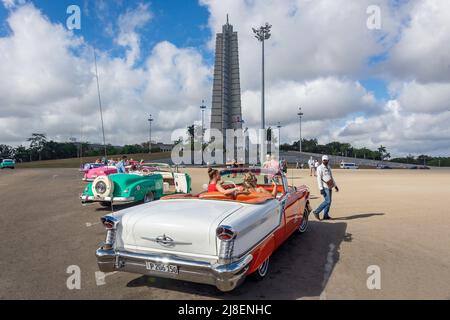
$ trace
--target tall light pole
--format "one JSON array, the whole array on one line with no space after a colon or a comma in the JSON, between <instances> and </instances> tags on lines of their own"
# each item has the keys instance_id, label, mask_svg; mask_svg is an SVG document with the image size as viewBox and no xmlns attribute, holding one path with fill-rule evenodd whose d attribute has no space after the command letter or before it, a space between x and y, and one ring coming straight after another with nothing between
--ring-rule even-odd
<instances>
[{"instance_id":1,"label":"tall light pole","mask_svg":"<svg viewBox=\"0 0 450 320\"><path fill-rule=\"evenodd\" d=\"M265 127L265 63L264 44L265 40L267 40L271 37L270 30L272 26L268 23L267 23L263 26L259 27L259 29L252 28L253 31L255 35L255 38L262 43L262 81L261 102L261 127L264 131Z\"/></svg>"},{"instance_id":2,"label":"tall light pole","mask_svg":"<svg viewBox=\"0 0 450 320\"><path fill-rule=\"evenodd\" d=\"M204 131L205 133L204 126L204 114L207 107L206 106L204 102L204 100L202 100L202 105L200 107L202 114L202 130L201 143L202 161L202 166L204 163L203 147L204 143Z\"/></svg>"},{"instance_id":3,"label":"tall light pole","mask_svg":"<svg viewBox=\"0 0 450 320\"><path fill-rule=\"evenodd\" d=\"M297 115L299 116L299 134L300 138L299 143L299 151L301 154L302 150L302 117L304 114L301 107L299 107L299 111Z\"/></svg>"},{"instance_id":4,"label":"tall light pole","mask_svg":"<svg viewBox=\"0 0 450 320\"><path fill-rule=\"evenodd\" d=\"M279 143L281 146L281 129L282 127L280 122L279 121L277 125L278 131L278 135Z\"/></svg>"},{"instance_id":5,"label":"tall light pole","mask_svg":"<svg viewBox=\"0 0 450 320\"><path fill-rule=\"evenodd\" d=\"M153 153L152 152L151 146L152 130L152 123L154 120L152 117L151 113L148 119L149 123L149 154Z\"/></svg>"}]
</instances>

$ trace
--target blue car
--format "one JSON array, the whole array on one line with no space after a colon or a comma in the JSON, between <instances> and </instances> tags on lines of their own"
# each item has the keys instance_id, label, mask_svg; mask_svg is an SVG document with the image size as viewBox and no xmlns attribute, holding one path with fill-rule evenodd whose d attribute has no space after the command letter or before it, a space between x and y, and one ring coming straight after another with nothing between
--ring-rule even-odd
<instances>
[{"instance_id":1,"label":"blue car","mask_svg":"<svg viewBox=\"0 0 450 320\"><path fill-rule=\"evenodd\" d=\"M0 164L0 168L3 169L7 168L11 169L15 169L15 161L10 159L4 159Z\"/></svg>"}]
</instances>

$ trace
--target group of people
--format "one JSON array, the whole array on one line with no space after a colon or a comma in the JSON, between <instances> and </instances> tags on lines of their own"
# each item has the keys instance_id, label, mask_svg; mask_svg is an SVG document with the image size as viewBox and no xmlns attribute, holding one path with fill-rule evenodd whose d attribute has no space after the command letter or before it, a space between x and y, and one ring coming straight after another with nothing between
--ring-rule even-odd
<instances>
[{"instance_id":1,"label":"group of people","mask_svg":"<svg viewBox=\"0 0 450 320\"><path fill-rule=\"evenodd\" d=\"M108 160L104 157L101 159L97 159L94 164L103 164L108 166L112 166L117 168L117 173L125 173L127 172L126 167L130 168L129 172L139 171L140 168L144 162L142 159L139 163L133 159L130 159L125 155L120 158L113 158Z\"/></svg>"},{"instance_id":2,"label":"group of people","mask_svg":"<svg viewBox=\"0 0 450 320\"><path fill-rule=\"evenodd\" d=\"M310 176L315 175L313 176L317 176L317 170L320 165L319 161L317 159L313 159L312 155L308 161L308 165L310 172Z\"/></svg>"},{"instance_id":3,"label":"group of people","mask_svg":"<svg viewBox=\"0 0 450 320\"><path fill-rule=\"evenodd\" d=\"M212 168L208 168L209 182L208 188L208 192L219 192L225 195L231 195L235 196L239 194L261 193L271 195L276 198L278 188L275 180L272 181L273 188L271 193L264 188L258 187L257 179L256 175L250 172L245 173L243 180L242 185L227 189L223 187L223 182L219 171Z\"/></svg>"},{"instance_id":4,"label":"group of people","mask_svg":"<svg viewBox=\"0 0 450 320\"><path fill-rule=\"evenodd\" d=\"M277 171L281 171L285 173L287 173L287 161L284 159L283 159L279 161L277 160L275 155L266 155L266 161L264 162L262 167L265 169L271 169Z\"/></svg>"},{"instance_id":5,"label":"group of people","mask_svg":"<svg viewBox=\"0 0 450 320\"><path fill-rule=\"evenodd\" d=\"M327 220L331 219L329 214L331 206L333 190L339 193L339 189L334 179L328 155L323 155L321 165L318 160L314 160L312 156L308 162L310 169L310 176L314 175L317 179L318 188L324 199L322 203L314 210L312 212L316 219L321 220L320 215L323 210L323 220ZM257 179L254 173L249 172L244 175L242 186L237 186L226 190L222 185L221 177L219 171L209 167L208 170L209 179L208 192L220 192L226 195L236 195L242 193L247 193L255 192L260 193L271 194L275 198L278 190L276 180L272 180L273 188L271 193L264 188L258 187ZM278 171L282 170L280 163L274 156L267 156L266 160L263 164L263 168Z\"/></svg>"}]
</instances>

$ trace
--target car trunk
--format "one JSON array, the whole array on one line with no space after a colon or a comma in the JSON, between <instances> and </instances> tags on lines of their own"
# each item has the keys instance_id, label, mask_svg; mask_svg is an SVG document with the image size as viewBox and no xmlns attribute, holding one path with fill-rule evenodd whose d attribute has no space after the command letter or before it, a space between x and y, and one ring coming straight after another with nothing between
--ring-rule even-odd
<instances>
[{"instance_id":1,"label":"car trunk","mask_svg":"<svg viewBox=\"0 0 450 320\"><path fill-rule=\"evenodd\" d=\"M123 229L128 235L123 234L124 245L127 250L134 250L140 252L167 252L179 254L211 256L217 256L215 230L222 220L242 207L240 203L232 202L192 199L162 200L139 206L128 212L122 219Z\"/></svg>"}]
</instances>

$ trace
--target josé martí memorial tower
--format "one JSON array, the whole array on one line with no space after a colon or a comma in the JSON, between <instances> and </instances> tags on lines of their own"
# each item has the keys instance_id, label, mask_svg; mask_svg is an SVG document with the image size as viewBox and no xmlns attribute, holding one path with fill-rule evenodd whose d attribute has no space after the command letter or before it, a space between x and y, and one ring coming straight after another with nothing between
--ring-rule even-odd
<instances>
[{"instance_id":1,"label":"jos\u00e9 mart\u00ed memorial tower","mask_svg":"<svg viewBox=\"0 0 450 320\"><path fill-rule=\"evenodd\" d=\"M233 26L229 23L227 14L227 22L222 28L222 33L216 34L216 46L215 63L213 85L211 120L210 129L218 129L225 135L226 129L242 129L241 91L240 86L239 51L238 50L238 37L237 32L233 31Z\"/></svg>"}]
</instances>

